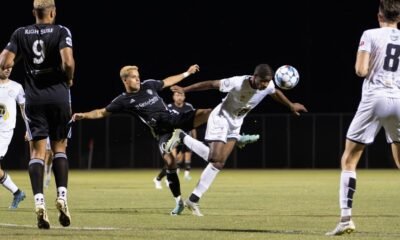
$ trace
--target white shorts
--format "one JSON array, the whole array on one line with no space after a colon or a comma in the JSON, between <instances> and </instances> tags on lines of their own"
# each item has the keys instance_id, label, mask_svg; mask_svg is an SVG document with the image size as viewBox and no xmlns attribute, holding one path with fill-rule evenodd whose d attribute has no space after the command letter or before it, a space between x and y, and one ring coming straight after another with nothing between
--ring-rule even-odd
<instances>
[{"instance_id":1,"label":"white shorts","mask_svg":"<svg viewBox=\"0 0 400 240\"><path fill-rule=\"evenodd\" d=\"M13 130L9 130L7 131L0 131L0 159L6 155L8 148L9 145L12 139L13 134Z\"/></svg>"},{"instance_id":2,"label":"white shorts","mask_svg":"<svg viewBox=\"0 0 400 240\"><path fill-rule=\"evenodd\" d=\"M374 97L376 98L362 99L355 115L351 123L346 136L349 139L359 143L368 144L372 143L382 126L384 127L388 144L389 143L396 142L400 142L400 99L396 98L380 97Z\"/></svg>"},{"instance_id":3,"label":"white shorts","mask_svg":"<svg viewBox=\"0 0 400 240\"><path fill-rule=\"evenodd\" d=\"M206 131L205 136L205 140L208 141L221 141L225 143L227 142L227 139L231 139L233 138L237 140L241 139L240 138L240 133L241 125L237 126L232 125L224 115L222 115L219 107L216 107L211 113L208 119Z\"/></svg>"}]
</instances>

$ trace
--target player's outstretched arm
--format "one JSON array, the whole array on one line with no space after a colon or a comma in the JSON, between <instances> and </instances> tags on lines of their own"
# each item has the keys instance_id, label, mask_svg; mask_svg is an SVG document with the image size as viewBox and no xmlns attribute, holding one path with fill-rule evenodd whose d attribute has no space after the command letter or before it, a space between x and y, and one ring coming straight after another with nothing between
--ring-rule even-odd
<instances>
[{"instance_id":1,"label":"player's outstretched arm","mask_svg":"<svg viewBox=\"0 0 400 240\"><path fill-rule=\"evenodd\" d=\"M271 95L274 100L288 107L295 115L300 116L300 112L308 112L308 110L302 104L298 103L293 103L278 89L277 88L275 93Z\"/></svg>"},{"instance_id":2,"label":"player's outstretched arm","mask_svg":"<svg viewBox=\"0 0 400 240\"><path fill-rule=\"evenodd\" d=\"M84 119L98 119L106 117L110 115L111 115L111 113L106 111L106 109L104 108L100 109L96 109L89 112L79 113L77 113L73 114L72 119L74 121L76 121Z\"/></svg>"},{"instance_id":3,"label":"player's outstretched arm","mask_svg":"<svg viewBox=\"0 0 400 240\"><path fill-rule=\"evenodd\" d=\"M185 87L173 86L171 87L171 91L176 92L185 92L200 91L212 89L219 89L220 87L220 80L211 80L207 81L204 81L193 84Z\"/></svg>"},{"instance_id":4,"label":"player's outstretched arm","mask_svg":"<svg viewBox=\"0 0 400 240\"><path fill-rule=\"evenodd\" d=\"M163 88L169 87L174 85L181 81L187 77L191 75L196 73L196 72L200 71L199 65L195 64L193 65L191 65L186 72L172 76L168 77L163 80L164 84Z\"/></svg>"}]
</instances>

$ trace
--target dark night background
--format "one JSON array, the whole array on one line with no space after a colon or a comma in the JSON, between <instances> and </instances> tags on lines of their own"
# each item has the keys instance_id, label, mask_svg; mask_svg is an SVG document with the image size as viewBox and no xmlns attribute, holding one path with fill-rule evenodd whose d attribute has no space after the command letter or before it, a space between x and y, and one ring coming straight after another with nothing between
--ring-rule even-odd
<instances>
[{"instance_id":1,"label":"dark night background","mask_svg":"<svg viewBox=\"0 0 400 240\"><path fill-rule=\"evenodd\" d=\"M56 23L67 26L72 32L76 65L75 84L72 89L73 112L78 112L106 106L112 99L124 90L119 75L120 68L125 65L139 65L142 81L149 78L160 79L185 71L190 65L196 63L200 65L201 72L183 81L180 85L186 85L197 81L219 79L236 75L251 74L258 63L268 63L275 68L285 64L294 65L300 72L300 82L296 89L284 92L291 100L303 103L311 113L354 113L360 100L362 79L357 77L354 72L355 57L359 40L363 31L370 28L378 27L377 16L379 0L301 1L231 1L227 2L207 1L145 1L141 2L125 0L105 1L96 1L58 0ZM0 46L4 47L13 31L20 26L35 23L32 14L32 1L15 0L2 2ZM222 96L218 91L209 91L189 94L186 100L198 108L213 107L219 103ZM267 98L250 114L273 113L287 113L288 109ZM18 64L12 75L12 79L22 79L22 64ZM172 93L166 89L161 95L169 102ZM348 127L347 121L343 129Z\"/></svg>"}]
</instances>

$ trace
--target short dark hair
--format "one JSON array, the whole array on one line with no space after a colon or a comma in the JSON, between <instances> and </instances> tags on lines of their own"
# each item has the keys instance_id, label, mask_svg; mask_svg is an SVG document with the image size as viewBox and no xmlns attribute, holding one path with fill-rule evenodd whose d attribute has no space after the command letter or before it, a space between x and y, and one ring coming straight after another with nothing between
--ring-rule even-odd
<instances>
[{"instance_id":1,"label":"short dark hair","mask_svg":"<svg viewBox=\"0 0 400 240\"><path fill-rule=\"evenodd\" d=\"M260 77L262 79L267 79L267 77L271 77L272 78L274 74L274 70L267 64L260 64L256 66L254 73L254 75Z\"/></svg>"},{"instance_id":2,"label":"short dark hair","mask_svg":"<svg viewBox=\"0 0 400 240\"><path fill-rule=\"evenodd\" d=\"M385 19L386 20L390 22L396 22L400 21L400 0L380 0L379 9L379 11Z\"/></svg>"}]
</instances>

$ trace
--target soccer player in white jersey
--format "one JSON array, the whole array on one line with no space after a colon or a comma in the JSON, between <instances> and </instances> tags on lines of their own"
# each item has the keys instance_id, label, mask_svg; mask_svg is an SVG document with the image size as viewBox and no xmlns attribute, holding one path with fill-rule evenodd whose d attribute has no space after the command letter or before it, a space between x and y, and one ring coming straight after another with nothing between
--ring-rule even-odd
<instances>
[{"instance_id":1,"label":"soccer player in white jersey","mask_svg":"<svg viewBox=\"0 0 400 240\"><path fill-rule=\"evenodd\" d=\"M187 207L197 216L203 216L200 210L198 203L200 199L210 186L219 172L224 166L225 162L232 151L238 139L240 139L240 130L245 116L263 100L267 95L271 95L273 99L287 106L295 115L300 115L300 112L307 112L307 110L302 104L290 102L280 90L276 89L273 80L274 72L268 64L261 64L256 67L253 75L236 76L219 80L213 80L200 82L183 88L175 86L171 89L174 91L181 91L186 92L213 89L218 89L222 92L228 93L219 105L214 108L209 117L205 136L205 140L209 143L209 147L205 145L201 142L189 136L179 129L175 130L173 135L166 145L166 151L170 151L175 145L183 141L185 145L209 163L202 173L199 182L190 196L185 202Z\"/></svg>"},{"instance_id":2,"label":"soccer player in white jersey","mask_svg":"<svg viewBox=\"0 0 400 240\"><path fill-rule=\"evenodd\" d=\"M362 89L362 98L357 111L349 127L344 152L341 159L341 169L339 199L341 211L341 218L336 228L332 231L325 234L330 235L340 235L346 233L350 233L355 230L355 226L352 220L352 208L353 198L356 188L356 167L366 145L372 143L382 126L385 130L387 142L391 144L393 156L396 164L400 169L400 71L399 67L400 47L400 32L397 28L397 25L400 20L400 0L381 0L379 5L378 20L380 28L372 29L364 31L359 44L355 66L356 74L361 77L365 77Z\"/></svg>"},{"instance_id":3,"label":"soccer player in white jersey","mask_svg":"<svg viewBox=\"0 0 400 240\"><path fill-rule=\"evenodd\" d=\"M17 208L19 204L25 197L25 193L18 188L11 178L1 167L1 161L7 153L8 147L12 139L13 134L16 123L17 108L16 104L17 102L20 107L23 118L24 116L24 108L25 100L24 91L20 83L18 83L9 79L10 73L11 75L12 68L8 68L1 72L0 70L0 183L14 195L13 200L9 208L13 209Z\"/></svg>"}]
</instances>

